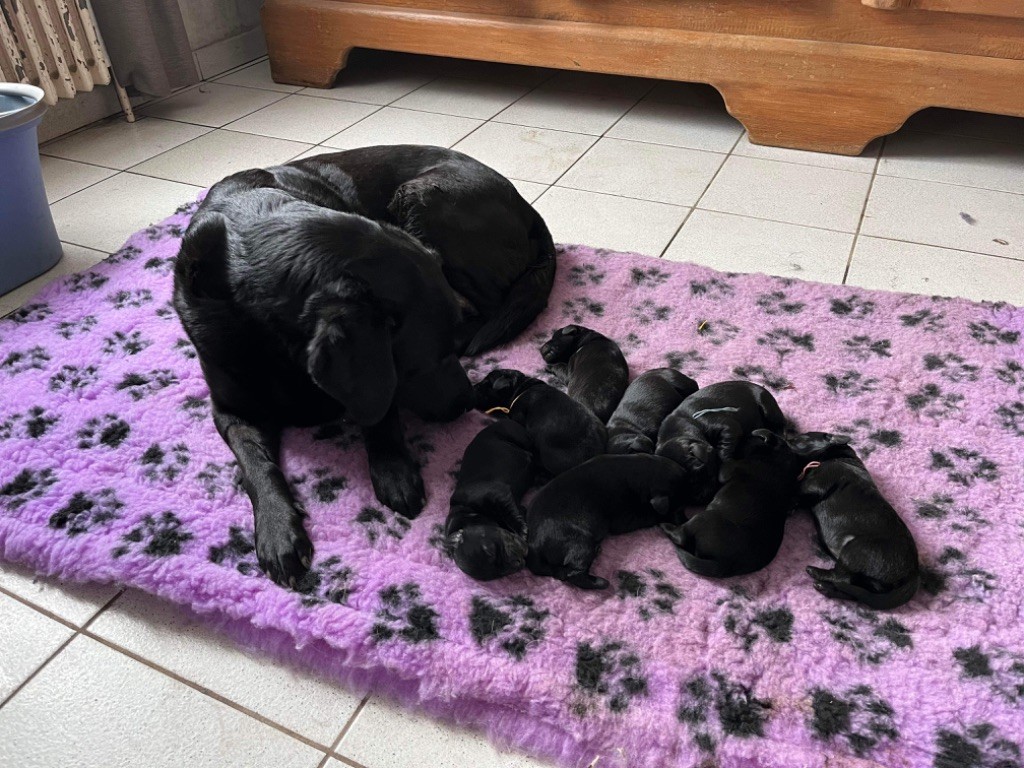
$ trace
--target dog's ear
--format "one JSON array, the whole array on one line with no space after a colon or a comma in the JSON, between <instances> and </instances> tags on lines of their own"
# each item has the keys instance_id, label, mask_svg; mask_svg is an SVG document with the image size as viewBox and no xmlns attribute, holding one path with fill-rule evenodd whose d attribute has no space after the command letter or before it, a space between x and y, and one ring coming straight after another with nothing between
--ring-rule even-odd
<instances>
[{"instance_id":1,"label":"dog's ear","mask_svg":"<svg viewBox=\"0 0 1024 768\"><path fill-rule=\"evenodd\" d=\"M837 434L829 434L829 444L838 446L843 445L849 445L852 441L852 437L847 435Z\"/></svg>"},{"instance_id":2,"label":"dog's ear","mask_svg":"<svg viewBox=\"0 0 1024 768\"><path fill-rule=\"evenodd\" d=\"M702 466L706 466L712 452L712 448L709 443L694 441L689 444L689 452L693 459Z\"/></svg>"},{"instance_id":3,"label":"dog's ear","mask_svg":"<svg viewBox=\"0 0 1024 768\"><path fill-rule=\"evenodd\" d=\"M306 303L302 320L310 335L307 347L307 372L316 385L344 406L346 417L356 424L366 426L378 423L385 415L392 404L397 384L397 375L392 357L390 320L365 288L351 282L339 282L312 294Z\"/></svg>"},{"instance_id":4,"label":"dog's ear","mask_svg":"<svg viewBox=\"0 0 1024 768\"><path fill-rule=\"evenodd\" d=\"M757 429L752 431L751 437L759 439L769 446L776 447L782 442L782 438L778 435L770 430L766 429Z\"/></svg>"}]
</instances>

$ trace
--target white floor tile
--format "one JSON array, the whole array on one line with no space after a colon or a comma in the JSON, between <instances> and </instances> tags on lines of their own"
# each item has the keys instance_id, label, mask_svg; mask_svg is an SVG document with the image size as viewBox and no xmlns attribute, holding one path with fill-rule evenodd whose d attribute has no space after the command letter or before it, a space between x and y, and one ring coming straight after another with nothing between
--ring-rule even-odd
<instances>
[{"instance_id":1,"label":"white floor tile","mask_svg":"<svg viewBox=\"0 0 1024 768\"><path fill-rule=\"evenodd\" d=\"M172 214L178 206L195 198L201 187L125 173L113 177L55 203L51 207L58 233L62 240L109 253L117 250L132 233Z\"/></svg>"},{"instance_id":2,"label":"white floor tile","mask_svg":"<svg viewBox=\"0 0 1024 768\"><path fill-rule=\"evenodd\" d=\"M275 83L271 76L269 60L265 60L252 65L242 68L216 79L217 83L256 88L286 93L292 93L302 90L302 86L297 86Z\"/></svg>"},{"instance_id":3,"label":"white floor tile","mask_svg":"<svg viewBox=\"0 0 1024 768\"><path fill-rule=\"evenodd\" d=\"M312 674L296 670L260 655L242 650L183 609L132 589L126 593L91 626L90 631L125 649L208 689L318 743L330 745L362 699Z\"/></svg>"},{"instance_id":4,"label":"white floor tile","mask_svg":"<svg viewBox=\"0 0 1024 768\"><path fill-rule=\"evenodd\" d=\"M809 226L855 232L872 177L868 174L753 158L730 156L698 205L702 208Z\"/></svg>"},{"instance_id":5,"label":"white floor tile","mask_svg":"<svg viewBox=\"0 0 1024 768\"><path fill-rule=\"evenodd\" d=\"M528 92L529 88L523 86L488 83L465 79L453 78L440 78L394 102L393 106L410 109L480 119L489 119Z\"/></svg>"},{"instance_id":6,"label":"white floor tile","mask_svg":"<svg viewBox=\"0 0 1024 768\"><path fill-rule=\"evenodd\" d=\"M112 585L64 583L56 579L38 576L24 567L9 563L0 563L0 586L37 606L46 610L78 626L82 625L117 594L118 588Z\"/></svg>"},{"instance_id":7,"label":"white floor tile","mask_svg":"<svg viewBox=\"0 0 1024 768\"><path fill-rule=\"evenodd\" d=\"M675 147L616 139L602 138L558 181L561 186L685 206L693 206L701 196L725 159L725 155Z\"/></svg>"},{"instance_id":8,"label":"white floor tile","mask_svg":"<svg viewBox=\"0 0 1024 768\"><path fill-rule=\"evenodd\" d=\"M601 135L629 110L636 99L615 97L541 87L511 105L493 118L497 122L552 129L585 134Z\"/></svg>"},{"instance_id":9,"label":"white floor tile","mask_svg":"<svg viewBox=\"0 0 1024 768\"><path fill-rule=\"evenodd\" d=\"M509 179L512 183L527 202L533 203L548 187L544 184L514 179Z\"/></svg>"},{"instance_id":10,"label":"white floor tile","mask_svg":"<svg viewBox=\"0 0 1024 768\"><path fill-rule=\"evenodd\" d=\"M517 754L500 752L481 736L467 730L441 723L419 714L415 714L376 697L371 697L339 745L337 753L368 768L491 768L526 768L530 766L545 768L543 764Z\"/></svg>"},{"instance_id":11,"label":"white floor tile","mask_svg":"<svg viewBox=\"0 0 1024 768\"><path fill-rule=\"evenodd\" d=\"M322 757L322 753L193 689L88 638L77 637L0 711L0 764L15 766L54 766L73 765L77 768L126 768L133 765L160 768L314 768Z\"/></svg>"},{"instance_id":12,"label":"white floor tile","mask_svg":"<svg viewBox=\"0 0 1024 768\"><path fill-rule=\"evenodd\" d=\"M312 144L317 144L375 112L379 107L353 102L313 98L302 95L290 95L284 99L225 126L229 130Z\"/></svg>"},{"instance_id":13,"label":"white floor tile","mask_svg":"<svg viewBox=\"0 0 1024 768\"><path fill-rule=\"evenodd\" d=\"M228 175L245 169L268 166L283 163L308 150L310 144L236 132L226 129L212 132L193 141L157 156L131 169L135 173L205 187L213 184Z\"/></svg>"},{"instance_id":14,"label":"white floor tile","mask_svg":"<svg viewBox=\"0 0 1024 768\"><path fill-rule=\"evenodd\" d=\"M146 115L213 127L221 127L285 97L283 93L236 86L213 82L204 83L167 99L146 106L142 111Z\"/></svg>"},{"instance_id":15,"label":"white floor tile","mask_svg":"<svg viewBox=\"0 0 1024 768\"><path fill-rule=\"evenodd\" d=\"M1024 262L922 245L862 236L858 239L846 284L878 289L934 295L957 296L979 301L1005 301L1018 305L1024 305Z\"/></svg>"},{"instance_id":16,"label":"white floor tile","mask_svg":"<svg viewBox=\"0 0 1024 768\"><path fill-rule=\"evenodd\" d=\"M455 149L472 156L508 177L548 184L552 183L568 169L587 149L595 141L592 136L488 122L454 146Z\"/></svg>"},{"instance_id":17,"label":"white floor tile","mask_svg":"<svg viewBox=\"0 0 1024 768\"><path fill-rule=\"evenodd\" d=\"M60 277L87 269L106 257L108 252L91 249L68 243L62 243L63 257L53 268L38 277L7 293L0 296L0 317L4 316L28 301L50 282Z\"/></svg>"},{"instance_id":18,"label":"white floor tile","mask_svg":"<svg viewBox=\"0 0 1024 768\"><path fill-rule=\"evenodd\" d=\"M576 243L653 256L658 256L670 241L684 219L688 209L665 204L551 186L534 204L547 223L555 241L559 243Z\"/></svg>"},{"instance_id":19,"label":"white floor tile","mask_svg":"<svg viewBox=\"0 0 1024 768\"><path fill-rule=\"evenodd\" d=\"M701 210L695 210L663 256L668 260L699 263L724 271L763 273L829 283L841 283L853 240L853 234L837 232Z\"/></svg>"},{"instance_id":20,"label":"white floor tile","mask_svg":"<svg viewBox=\"0 0 1024 768\"><path fill-rule=\"evenodd\" d=\"M1024 195L1024 149L1021 145L955 136L904 131L888 139L878 171L882 175L941 182L1015 193Z\"/></svg>"},{"instance_id":21,"label":"white floor tile","mask_svg":"<svg viewBox=\"0 0 1024 768\"><path fill-rule=\"evenodd\" d=\"M395 144L420 144L450 147L481 125L482 121L469 118L386 107L324 141L325 146L341 148Z\"/></svg>"},{"instance_id":22,"label":"white floor tile","mask_svg":"<svg viewBox=\"0 0 1024 768\"><path fill-rule=\"evenodd\" d=\"M697 91L691 101L679 103L667 103L644 99L607 132L610 137L703 150L728 153L732 148L743 131L741 124L729 115L718 98L716 102L707 97L705 92Z\"/></svg>"},{"instance_id":23,"label":"white floor tile","mask_svg":"<svg viewBox=\"0 0 1024 768\"><path fill-rule=\"evenodd\" d=\"M652 89L654 82L646 79L577 71L563 71L558 73L544 85L548 87L558 89L576 91L605 96L636 99L642 97Z\"/></svg>"},{"instance_id":24,"label":"white floor tile","mask_svg":"<svg viewBox=\"0 0 1024 768\"><path fill-rule=\"evenodd\" d=\"M877 176L872 189L861 230L863 234L1001 256L1024 259L1024 196L1000 192L924 181Z\"/></svg>"},{"instance_id":25,"label":"white floor tile","mask_svg":"<svg viewBox=\"0 0 1024 768\"><path fill-rule=\"evenodd\" d=\"M114 175L117 171L43 155L40 158L44 185L46 189L48 203L53 203L102 180Z\"/></svg>"},{"instance_id":26,"label":"white floor tile","mask_svg":"<svg viewBox=\"0 0 1024 768\"><path fill-rule=\"evenodd\" d=\"M129 123L121 116L117 116L41 147L41 152L53 156L124 170L160 153L199 137L211 129L184 123L153 118L140 118L134 123Z\"/></svg>"},{"instance_id":27,"label":"white floor tile","mask_svg":"<svg viewBox=\"0 0 1024 768\"><path fill-rule=\"evenodd\" d=\"M335 153L341 150L328 146L316 146L291 159L289 162L315 156Z\"/></svg>"},{"instance_id":28,"label":"white floor tile","mask_svg":"<svg viewBox=\"0 0 1024 768\"><path fill-rule=\"evenodd\" d=\"M882 144L880 139L871 142L859 156L849 156L752 144L748 134L744 134L734 150L734 154L747 157L766 159L834 169L872 173Z\"/></svg>"},{"instance_id":29,"label":"white floor tile","mask_svg":"<svg viewBox=\"0 0 1024 768\"><path fill-rule=\"evenodd\" d=\"M6 595L0 593L0 667L0 701L6 698L26 679L64 642L75 633L71 629L49 618ZM4 761L2 743L7 736L0 736L0 764L15 765ZM0 726L0 734L4 734L4 729Z\"/></svg>"},{"instance_id":30,"label":"white floor tile","mask_svg":"<svg viewBox=\"0 0 1024 768\"><path fill-rule=\"evenodd\" d=\"M905 125L905 129L951 135L1012 142L1024 145L1024 118L938 108L929 108L921 111L911 117Z\"/></svg>"}]
</instances>

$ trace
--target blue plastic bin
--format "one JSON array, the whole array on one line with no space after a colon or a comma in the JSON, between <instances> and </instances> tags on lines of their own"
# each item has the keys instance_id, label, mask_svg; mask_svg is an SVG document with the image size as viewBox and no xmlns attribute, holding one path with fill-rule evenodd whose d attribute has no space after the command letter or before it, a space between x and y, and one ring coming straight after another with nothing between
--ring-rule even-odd
<instances>
[{"instance_id":1,"label":"blue plastic bin","mask_svg":"<svg viewBox=\"0 0 1024 768\"><path fill-rule=\"evenodd\" d=\"M43 182L38 150L37 128L46 110L43 91L35 86L0 82L0 294L5 293L47 271L62 258L62 249L50 211Z\"/></svg>"}]
</instances>

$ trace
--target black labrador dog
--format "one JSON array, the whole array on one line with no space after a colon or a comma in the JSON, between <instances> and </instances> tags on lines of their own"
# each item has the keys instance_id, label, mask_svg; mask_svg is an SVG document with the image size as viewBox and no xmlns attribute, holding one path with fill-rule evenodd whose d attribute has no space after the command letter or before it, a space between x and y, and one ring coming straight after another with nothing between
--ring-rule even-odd
<instances>
[{"instance_id":1,"label":"black labrador dog","mask_svg":"<svg viewBox=\"0 0 1024 768\"><path fill-rule=\"evenodd\" d=\"M500 419L481 430L469 444L463 456L445 525L446 543L458 567L468 575L478 580L494 579L522 570L527 550L525 513L519 501L533 482L535 465L532 443L526 429L512 419Z\"/></svg>"},{"instance_id":2,"label":"black labrador dog","mask_svg":"<svg viewBox=\"0 0 1024 768\"><path fill-rule=\"evenodd\" d=\"M751 573L768 565L774 558L782 544L787 514L795 505L800 468L804 462L797 457L783 438L767 429L756 429L742 445L739 456L724 463L721 473L722 486L707 507L681 526L663 525L663 530L677 547L677 554L687 569L701 575L720 578Z\"/></svg>"},{"instance_id":3,"label":"black labrador dog","mask_svg":"<svg viewBox=\"0 0 1024 768\"><path fill-rule=\"evenodd\" d=\"M659 430L666 417L676 409L684 399L700 389L696 381L672 368L659 368L644 372L630 384L607 424L608 437L607 452L611 454L654 453Z\"/></svg>"},{"instance_id":4,"label":"black labrador dog","mask_svg":"<svg viewBox=\"0 0 1024 768\"><path fill-rule=\"evenodd\" d=\"M545 307L555 273L555 249L543 220L502 175L466 156L444 148L409 146L363 148L235 174L214 185L187 228L175 266L174 306L196 350L211 393L215 425L237 458L254 511L257 557L264 572L279 584L295 584L308 568L313 554L300 510L277 463L280 429L345 418L363 428L374 490L380 502L411 518L426 502L419 468L406 447L398 409L403 406L429 421L453 419L472 405L472 389L456 355L477 353L512 338Z\"/></svg>"},{"instance_id":5,"label":"black labrador dog","mask_svg":"<svg viewBox=\"0 0 1024 768\"><path fill-rule=\"evenodd\" d=\"M678 523L689 500L687 478L683 469L670 460L647 454L598 456L560 475L539 490L529 504L527 513L528 543L527 566L535 575L550 576L583 589L593 590L608 588L608 581L589 572L600 551L601 542L608 536L622 534L663 523Z\"/></svg>"},{"instance_id":6,"label":"black labrador dog","mask_svg":"<svg viewBox=\"0 0 1024 768\"><path fill-rule=\"evenodd\" d=\"M606 428L589 409L559 390L537 379L511 369L495 369L475 386L476 407L489 414L503 413L524 427L532 440L540 467L550 476L556 476L604 452L606 441Z\"/></svg>"},{"instance_id":7,"label":"black labrador dog","mask_svg":"<svg viewBox=\"0 0 1024 768\"><path fill-rule=\"evenodd\" d=\"M583 404L593 412L602 423L607 422L622 398L629 383L628 364L618 344L600 333L578 325L568 325L554 332L552 336L540 349L541 356L565 382L569 396Z\"/></svg>"},{"instance_id":8,"label":"black labrador dog","mask_svg":"<svg viewBox=\"0 0 1024 768\"><path fill-rule=\"evenodd\" d=\"M788 439L794 453L808 462L799 490L799 503L811 509L821 541L836 561L834 569L807 568L817 590L827 597L856 600L874 609L891 609L904 604L914 597L920 582L920 568L917 548L911 532L893 507L883 496L846 436L811 431Z\"/></svg>"},{"instance_id":9,"label":"black labrador dog","mask_svg":"<svg viewBox=\"0 0 1024 768\"><path fill-rule=\"evenodd\" d=\"M734 457L746 437L759 428L782 434L786 424L785 418L773 395L762 386L746 381L728 381L709 385L689 396L665 419L659 431L656 453L676 461L690 474L697 503L707 503L719 486L718 473L723 463Z\"/></svg>"}]
</instances>

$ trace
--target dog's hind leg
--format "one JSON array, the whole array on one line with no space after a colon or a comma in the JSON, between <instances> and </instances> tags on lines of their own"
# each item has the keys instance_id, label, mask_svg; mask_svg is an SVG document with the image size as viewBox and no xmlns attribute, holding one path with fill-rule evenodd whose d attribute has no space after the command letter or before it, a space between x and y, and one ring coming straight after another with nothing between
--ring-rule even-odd
<instances>
[{"instance_id":1,"label":"dog's hind leg","mask_svg":"<svg viewBox=\"0 0 1024 768\"><path fill-rule=\"evenodd\" d=\"M276 583L294 588L308 570L312 559L313 548L303 525L305 514L295 501L278 461L280 432L279 428L256 424L223 410L214 404L213 417L218 431L236 457L241 473L243 485L253 505L255 529L255 546L259 564L264 573Z\"/></svg>"},{"instance_id":2,"label":"dog's hind leg","mask_svg":"<svg viewBox=\"0 0 1024 768\"><path fill-rule=\"evenodd\" d=\"M397 406L393 404L383 419L378 424L362 429L367 450L371 480L377 499L383 504L398 513L410 519L417 516L425 504L425 492L418 464L409 453L405 440Z\"/></svg>"}]
</instances>

